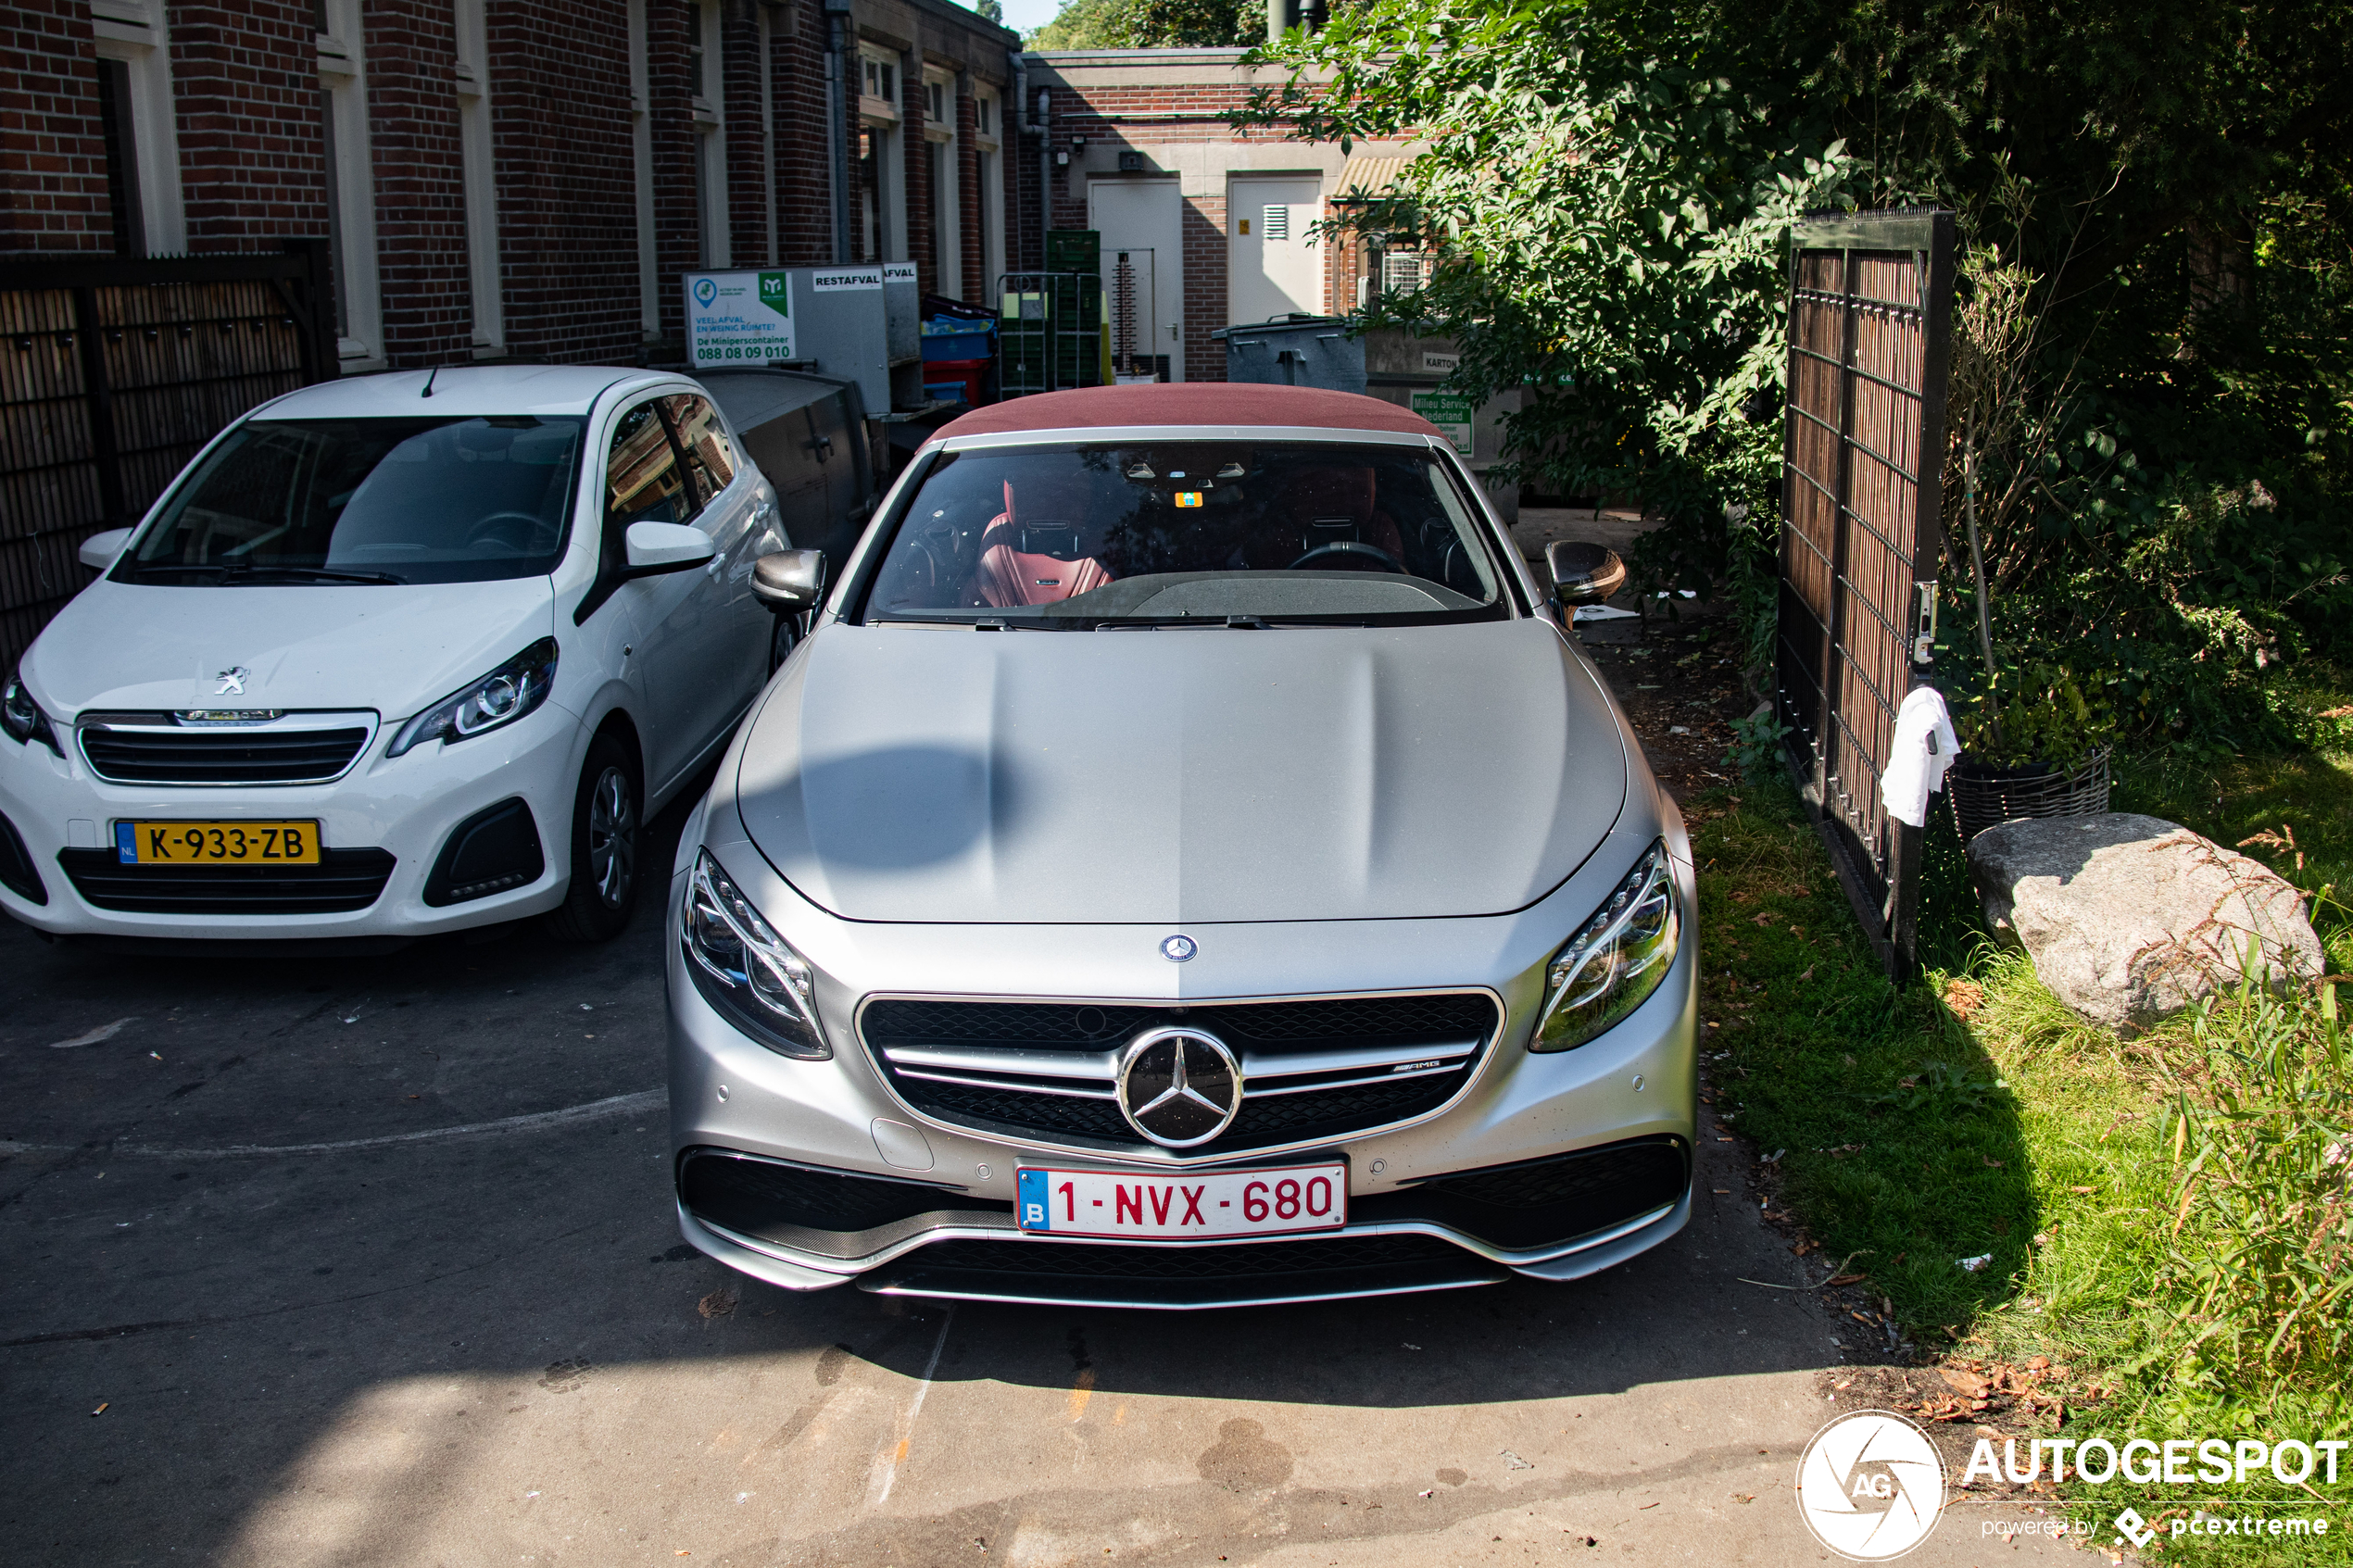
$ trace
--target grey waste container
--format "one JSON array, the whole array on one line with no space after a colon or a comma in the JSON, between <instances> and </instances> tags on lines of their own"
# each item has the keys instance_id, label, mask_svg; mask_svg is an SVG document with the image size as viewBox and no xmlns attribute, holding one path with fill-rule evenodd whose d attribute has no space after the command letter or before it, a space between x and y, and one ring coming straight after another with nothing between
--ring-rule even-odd
<instances>
[{"instance_id":1,"label":"grey waste container","mask_svg":"<svg viewBox=\"0 0 2353 1568\"><path fill-rule=\"evenodd\" d=\"M779 370L703 372L698 378L736 433L745 453L776 489L783 529L793 547L824 549L832 572L838 572L872 515L876 487L861 389L856 380Z\"/></svg>"}]
</instances>

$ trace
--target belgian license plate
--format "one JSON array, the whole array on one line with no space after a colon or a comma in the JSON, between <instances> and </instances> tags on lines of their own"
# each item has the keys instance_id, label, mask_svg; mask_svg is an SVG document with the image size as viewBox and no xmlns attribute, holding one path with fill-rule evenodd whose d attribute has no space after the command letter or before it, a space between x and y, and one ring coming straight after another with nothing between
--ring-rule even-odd
<instances>
[{"instance_id":1,"label":"belgian license plate","mask_svg":"<svg viewBox=\"0 0 2353 1568\"><path fill-rule=\"evenodd\" d=\"M320 834L317 821L118 821L115 824L117 855L122 864L315 864L320 862Z\"/></svg>"},{"instance_id":2,"label":"belgian license plate","mask_svg":"<svg viewBox=\"0 0 2353 1568\"><path fill-rule=\"evenodd\" d=\"M1155 1239L1252 1236L1339 1228L1346 1220L1348 1167L1342 1162L1273 1169L1158 1175L1063 1169L1025 1168L1017 1170L1017 1223L1025 1233Z\"/></svg>"}]
</instances>

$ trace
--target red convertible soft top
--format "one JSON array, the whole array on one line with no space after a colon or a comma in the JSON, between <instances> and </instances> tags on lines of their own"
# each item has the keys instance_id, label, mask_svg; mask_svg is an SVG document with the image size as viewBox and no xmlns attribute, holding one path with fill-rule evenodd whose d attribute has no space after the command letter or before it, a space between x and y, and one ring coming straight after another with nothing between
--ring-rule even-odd
<instances>
[{"instance_id":1,"label":"red convertible soft top","mask_svg":"<svg viewBox=\"0 0 2353 1568\"><path fill-rule=\"evenodd\" d=\"M997 433L1134 426L1282 426L1401 433L1442 439L1441 433L1419 414L1371 396L1327 390L1257 383L1193 383L1174 384L1156 383L1072 389L1017 397L963 415L939 430L933 440Z\"/></svg>"}]
</instances>

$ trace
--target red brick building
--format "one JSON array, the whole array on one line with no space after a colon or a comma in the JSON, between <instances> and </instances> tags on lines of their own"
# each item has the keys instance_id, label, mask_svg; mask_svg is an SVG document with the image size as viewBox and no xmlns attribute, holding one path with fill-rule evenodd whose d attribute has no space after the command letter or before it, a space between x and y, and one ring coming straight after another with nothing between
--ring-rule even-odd
<instances>
[{"instance_id":1,"label":"red brick building","mask_svg":"<svg viewBox=\"0 0 2353 1568\"><path fill-rule=\"evenodd\" d=\"M273 250L286 237L332 237L341 359L346 371L498 358L633 362L678 358L681 271L872 259L914 260L925 290L981 301L1021 254L1019 216L1035 212L1036 159L1020 157L1017 36L946 0L14 0L0 19L0 252L145 255Z\"/></svg>"},{"instance_id":2,"label":"red brick building","mask_svg":"<svg viewBox=\"0 0 2353 1568\"><path fill-rule=\"evenodd\" d=\"M1260 85L1279 85L1282 73L1243 66L1240 49L1053 51L1028 56L1031 95L1047 94L1051 110L1041 146L1053 228L1096 229L1101 233L1107 275L1123 247L1130 252L1139 315L1149 313L1155 367L1186 380L1224 380L1225 348L1211 334L1220 327L1284 313L1341 314L1362 304L1363 243L1334 245L1310 230L1350 188L1386 189L1406 149L1392 144L1312 144L1270 132L1237 135L1227 119Z\"/></svg>"}]
</instances>

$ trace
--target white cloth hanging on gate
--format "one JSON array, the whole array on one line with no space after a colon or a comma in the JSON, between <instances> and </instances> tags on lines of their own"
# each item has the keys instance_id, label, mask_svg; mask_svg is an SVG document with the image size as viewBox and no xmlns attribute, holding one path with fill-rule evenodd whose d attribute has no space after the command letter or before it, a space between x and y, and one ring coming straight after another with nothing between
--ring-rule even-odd
<instances>
[{"instance_id":1,"label":"white cloth hanging on gate","mask_svg":"<svg viewBox=\"0 0 2353 1568\"><path fill-rule=\"evenodd\" d=\"M1929 795L1942 788L1944 776L1957 757L1959 744L1943 695L1931 686L1921 686L1909 693L1899 709L1889 761L1881 778L1881 797L1887 814L1910 826L1924 826Z\"/></svg>"}]
</instances>

